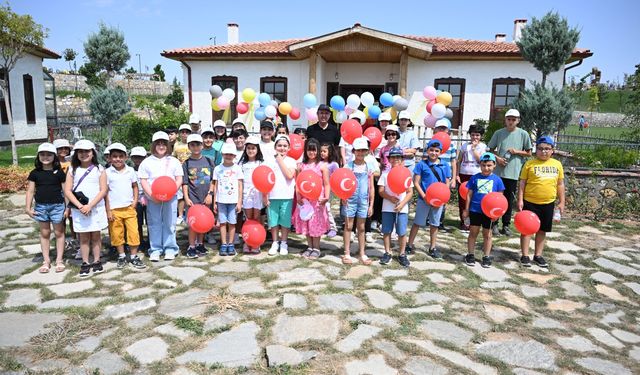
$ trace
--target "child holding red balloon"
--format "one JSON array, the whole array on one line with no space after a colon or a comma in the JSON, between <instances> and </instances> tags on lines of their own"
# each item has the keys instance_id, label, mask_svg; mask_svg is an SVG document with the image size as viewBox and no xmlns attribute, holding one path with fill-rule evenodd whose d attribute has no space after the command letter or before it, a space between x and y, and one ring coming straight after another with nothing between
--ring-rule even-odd
<instances>
[{"instance_id":1,"label":"child holding red balloon","mask_svg":"<svg viewBox=\"0 0 640 375\"><path fill-rule=\"evenodd\" d=\"M259 146L260 139L256 136L251 136L246 139L244 152L240 159L239 164L243 172L243 199L242 204L246 220L251 220L260 221L260 212L263 207L263 193L254 186L253 179L253 172L259 166L265 162ZM259 247L255 248L251 248L245 241L242 253L254 255L261 253Z\"/></svg>"},{"instance_id":2,"label":"child holding red balloon","mask_svg":"<svg viewBox=\"0 0 640 375\"><path fill-rule=\"evenodd\" d=\"M339 167L339 166L335 149L332 144L326 143L321 143L320 153L321 163L325 164L329 172L330 177ZM325 205L327 212L328 219L329 223L329 230L327 234L328 238L334 238L337 234L337 226L331 210L330 204L331 200L329 200Z\"/></svg>"},{"instance_id":3,"label":"child holding red balloon","mask_svg":"<svg viewBox=\"0 0 640 375\"><path fill-rule=\"evenodd\" d=\"M496 165L496 159L494 154L484 152L479 159L481 172L474 175L470 178L467 184L468 192L465 201L465 208L462 213L462 219L470 218L470 229L467 244L468 252L465 258L465 263L469 266L475 266L475 261L474 250L477 237L479 233L480 227L482 227L483 243L483 254L481 265L485 268L491 267L492 261L490 255L492 244L492 227L493 219L484 214L481 204L484 197L488 194L494 192L503 192L505 189L502 179L493 173Z\"/></svg>"},{"instance_id":4,"label":"child holding red balloon","mask_svg":"<svg viewBox=\"0 0 640 375\"><path fill-rule=\"evenodd\" d=\"M176 192L182 184L183 170L179 160L168 154L169 138L166 132L158 131L152 135L151 155L142 161L138 170L138 174L140 178L142 187L147 197L147 214L150 245L149 254L149 259L154 262L159 261L162 254L164 254L164 260L174 260L179 250L176 240L176 219L177 201ZM173 193L162 200L160 194L155 194L152 187ZM155 180L164 176L169 177L161 179L163 184L167 181L168 185L153 185Z\"/></svg>"},{"instance_id":5,"label":"child holding red balloon","mask_svg":"<svg viewBox=\"0 0 640 375\"><path fill-rule=\"evenodd\" d=\"M561 163L557 160L552 158L555 144L553 138L549 136L542 136L536 140L535 158L527 161L521 170L518 194L518 210L530 210L540 218L540 227L535 236L535 250L533 260L539 267L549 267L546 261L542 256L547 232L551 232L555 208L555 200L559 200L557 207L561 215L564 211L565 201L565 192L563 168ZM531 236L522 234L520 241L522 254L521 259L522 266L531 267L531 261L529 257L529 244Z\"/></svg>"},{"instance_id":6,"label":"child holding red balloon","mask_svg":"<svg viewBox=\"0 0 640 375\"><path fill-rule=\"evenodd\" d=\"M232 256L237 255L234 246L234 239L237 221L237 214L241 213L242 207L244 174L240 166L234 163L236 148L233 143L225 143L221 149L223 160L222 164L216 166L213 173L214 213L218 214L218 221L220 224L220 230L221 244L219 252L219 256Z\"/></svg>"},{"instance_id":7,"label":"child holding red balloon","mask_svg":"<svg viewBox=\"0 0 640 375\"><path fill-rule=\"evenodd\" d=\"M316 200L309 198L301 186L297 186L296 193L298 206L302 206L306 200L312 208L313 213L309 219L303 218L304 209L294 216L294 223L297 233L306 235L308 247L301 255L302 257L313 260L317 259L321 256L320 249L320 237L326 233L329 228L329 222L325 205L329 200L330 189L329 184L329 172L327 166L321 162L320 155L320 143L314 138L308 140L305 145L303 160L298 167L298 174L309 170L322 178L322 187L320 191L320 196Z\"/></svg>"}]
</instances>

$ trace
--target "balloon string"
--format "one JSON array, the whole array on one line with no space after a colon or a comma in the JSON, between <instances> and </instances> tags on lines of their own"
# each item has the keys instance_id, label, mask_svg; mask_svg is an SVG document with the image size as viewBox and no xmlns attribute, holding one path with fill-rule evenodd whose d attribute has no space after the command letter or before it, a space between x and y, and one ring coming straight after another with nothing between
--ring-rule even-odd
<instances>
[{"instance_id":1,"label":"balloon string","mask_svg":"<svg viewBox=\"0 0 640 375\"><path fill-rule=\"evenodd\" d=\"M250 104L249 102L249 108L245 122L246 121L248 120L248 122L247 126L252 132L256 130L252 129L254 128L253 124L254 114L254 105L252 101Z\"/></svg>"}]
</instances>

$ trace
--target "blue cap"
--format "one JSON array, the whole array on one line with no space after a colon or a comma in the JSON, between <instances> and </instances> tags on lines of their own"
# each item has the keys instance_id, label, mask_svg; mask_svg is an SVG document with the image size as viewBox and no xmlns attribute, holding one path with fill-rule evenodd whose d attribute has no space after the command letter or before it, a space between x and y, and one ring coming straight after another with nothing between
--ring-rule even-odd
<instances>
[{"instance_id":1,"label":"blue cap","mask_svg":"<svg viewBox=\"0 0 640 375\"><path fill-rule=\"evenodd\" d=\"M482 154L480 158L480 162L489 161L493 161L495 164L496 162L496 158L494 154L486 152Z\"/></svg>"},{"instance_id":2,"label":"blue cap","mask_svg":"<svg viewBox=\"0 0 640 375\"><path fill-rule=\"evenodd\" d=\"M438 149L442 150L442 144L439 140L435 139L431 139L427 145L427 149L433 147L440 148Z\"/></svg>"},{"instance_id":3,"label":"blue cap","mask_svg":"<svg viewBox=\"0 0 640 375\"><path fill-rule=\"evenodd\" d=\"M536 142L536 145L538 145L542 143L548 144L552 146L555 146L555 143L552 137L550 136L542 136L538 138Z\"/></svg>"},{"instance_id":4,"label":"blue cap","mask_svg":"<svg viewBox=\"0 0 640 375\"><path fill-rule=\"evenodd\" d=\"M402 157L404 155L402 149L398 147L394 147L390 149L389 154L388 156L390 157L394 156L398 156Z\"/></svg>"}]
</instances>

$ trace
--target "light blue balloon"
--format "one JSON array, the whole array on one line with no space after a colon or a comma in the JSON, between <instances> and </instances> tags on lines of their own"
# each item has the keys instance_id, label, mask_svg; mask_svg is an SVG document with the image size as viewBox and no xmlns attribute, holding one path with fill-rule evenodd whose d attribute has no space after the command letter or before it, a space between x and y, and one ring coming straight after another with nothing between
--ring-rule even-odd
<instances>
[{"instance_id":1,"label":"light blue balloon","mask_svg":"<svg viewBox=\"0 0 640 375\"><path fill-rule=\"evenodd\" d=\"M314 107L317 103L317 99L316 99L315 95L311 94L312 93L308 93L304 95L303 99L303 103L305 107L306 108L310 108Z\"/></svg>"},{"instance_id":2,"label":"light blue balloon","mask_svg":"<svg viewBox=\"0 0 640 375\"><path fill-rule=\"evenodd\" d=\"M393 96L389 93L384 92L380 97L380 103L384 106L388 107L393 105Z\"/></svg>"},{"instance_id":3,"label":"light blue balloon","mask_svg":"<svg viewBox=\"0 0 640 375\"><path fill-rule=\"evenodd\" d=\"M375 105L368 107L368 113L369 117L373 119L377 119L381 113L381 110L379 106Z\"/></svg>"},{"instance_id":4,"label":"light blue balloon","mask_svg":"<svg viewBox=\"0 0 640 375\"><path fill-rule=\"evenodd\" d=\"M266 118L265 110L264 107L260 107L256 109L254 113L254 117L259 121L265 120Z\"/></svg>"},{"instance_id":5,"label":"light blue balloon","mask_svg":"<svg viewBox=\"0 0 640 375\"><path fill-rule=\"evenodd\" d=\"M265 107L271 104L271 96L267 93L261 93L260 95L259 93L258 100L259 102L262 107Z\"/></svg>"},{"instance_id":6,"label":"light blue balloon","mask_svg":"<svg viewBox=\"0 0 640 375\"><path fill-rule=\"evenodd\" d=\"M338 95L336 95L331 98L330 102L330 106L334 109L340 111L344 110L345 106L345 99Z\"/></svg>"}]
</instances>

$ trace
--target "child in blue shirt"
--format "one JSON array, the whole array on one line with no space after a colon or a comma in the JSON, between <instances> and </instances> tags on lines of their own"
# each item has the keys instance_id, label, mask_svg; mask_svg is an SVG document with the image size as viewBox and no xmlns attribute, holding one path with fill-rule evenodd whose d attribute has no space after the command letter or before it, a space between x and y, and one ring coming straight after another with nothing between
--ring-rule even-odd
<instances>
[{"instance_id":1,"label":"child in blue shirt","mask_svg":"<svg viewBox=\"0 0 640 375\"><path fill-rule=\"evenodd\" d=\"M441 153L439 158L441 163L448 165L450 167L452 176L457 176L457 149L454 142L451 142L450 146L445 152ZM445 132L450 135L451 122L446 119L442 119L435 122L434 135L441 132ZM444 224L446 205L444 205L441 213L439 230L446 231ZM456 187L456 178L451 178L449 185L452 190Z\"/></svg>"},{"instance_id":2,"label":"child in blue shirt","mask_svg":"<svg viewBox=\"0 0 640 375\"><path fill-rule=\"evenodd\" d=\"M428 205L425 199L426 191L429 186L436 182L441 182L448 185L451 178L451 170L449 166L440 162L439 157L442 150L442 145L440 141L436 140L431 140L427 145L427 153L428 157L417 164L414 169L414 186L420 198L417 201L414 222L410 231L409 239L406 248L408 253L413 253L413 243L420 227L426 227L429 223L430 239L430 246L428 252L429 255L436 259L441 259L442 255L436 247L437 234L443 207L436 207Z\"/></svg>"},{"instance_id":3,"label":"child in blue shirt","mask_svg":"<svg viewBox=\"0 0 640 375\"><path fill-rule=\"evenodd\" d=\"M469 266L475 266L474 246L481 226L482 226L483 242L483 248L482 267L487 268L491 267L491 261L490 254L492 246L492 219L484 214L481 207L481 202L485 195L492 192L501 192L506 190L501 178L493 173L496 163L495 155L491 153L484 153L480 158L480 164L481 172L472 176L467 184L468 192L466 199L466 205L462 214L463 219L470 218L470 230L467 243L468 247L468 253L465 257L465 263Z\"/></svg>"}]
</instances>

